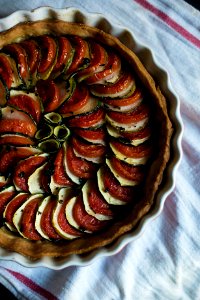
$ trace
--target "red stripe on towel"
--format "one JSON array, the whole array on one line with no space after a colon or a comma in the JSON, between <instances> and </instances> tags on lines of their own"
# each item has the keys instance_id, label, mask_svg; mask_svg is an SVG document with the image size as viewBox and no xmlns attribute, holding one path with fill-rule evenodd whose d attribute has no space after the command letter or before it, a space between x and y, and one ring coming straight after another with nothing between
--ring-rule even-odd
<instances>
[{"instance_id":1,"label":"red stripe on towel","mask_svg":"<svg viewBox=\"0 0 200 300\"><path fill-rule=\"evenodd\" d=\"M3 268L6 270L11 274L19 281L23 283L25 285L30 289L35 292L47 299L50 300L58 300L58 298L56 297L48 291L37 284L30 279L23 275L19 273L6 268Z\"/></svg>"},{"instance_id":2,"label":"red stripe on towel","mask_svg":"<svg viewBox=\"0 0 200 300\"><path fill-rule=\"evenodd\" d=\"M153 13L162 20L169 26L174 29L174 30L180 34L186 39L192 43L199 48L200 48L200 39L199 39L192 34L183 27L176 22L170 17L159 9L154 6L146 0L133 0L143 6L146 9Z\"/></svg>"}]
</instances>

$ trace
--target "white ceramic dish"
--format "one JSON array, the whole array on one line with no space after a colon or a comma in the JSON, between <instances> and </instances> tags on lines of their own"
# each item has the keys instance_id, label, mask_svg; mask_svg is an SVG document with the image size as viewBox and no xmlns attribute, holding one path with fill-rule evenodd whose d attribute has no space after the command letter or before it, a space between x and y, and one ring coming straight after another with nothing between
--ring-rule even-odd
<instances>
[{"instance_id":1,"label":"white ceramic dish","mask_svg":"<svg viewBox=\"0 0 200 300\"><path fill-rule=\"evenodd\" d=\"M99 28L117 37L127 46L134 51L141 60L147 69L156 80L160 86L162 91L167 98L170 117L174 128L174 132L171 143L172 153L170 160L164 175L164 179L160 188L160 190L156 197L154 209L149 212L141 221L137 228L121 237L112 245L94 251L88 255L72 255L66 258L58 259L50 258L46 257L33 261L19 254L8 251L0 248L0 259L5 260L10 260L15 261L27 267L37 267L42 266L58 270L70 266L83 266L91 263L98 258L108 256L115 254L119 251L126 245L140 236L148 223L161 213L165 200L175 186L175 176L177 168L181 158L181 149L182 125L179 108L179 100L172 89L167 72L164 70L156 60L150 49L140 43L128 29L115 24L111 24L106 18L99 14L92 14L85 11L80 11L75 8L61 9L53 9L49 7L42 7L31 11L18 11L5 18L0 20L0 30L3 31L8 29L21 22L28 21L34 21L49 18L57 18L65 21L82 23Z\"/></svg>"}]
</instances>

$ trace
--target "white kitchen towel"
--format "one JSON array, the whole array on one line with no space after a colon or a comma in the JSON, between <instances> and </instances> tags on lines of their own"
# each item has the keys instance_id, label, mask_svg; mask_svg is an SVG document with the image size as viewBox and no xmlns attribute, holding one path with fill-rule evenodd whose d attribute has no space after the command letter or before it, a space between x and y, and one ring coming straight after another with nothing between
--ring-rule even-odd
<instances>
[{"instance_id":1,"label":"white kitchen towel","mask_svg":"<svg viewBox=\"0 0 200 300\"><path fill-rule=\"evenodd\" d=\"M174 190L167 199L162 214L152 222L140 237L117 254L111 257L99 259L87 267L70 267L59 271L55 271L43 268L26 268L14 262L0 261L0 281L19 299L29 299L38 300L42 299L91 300L139 300L170 299L195 300L200 299L200 164L200 23L200 12L181 0L101 0L91 1L87 0L55 1L6 1L0 1L1 10L0 16L3 17L18 9L30 9L43 5L48 5L59 8L73 6L85 9L90 12L98 12L103 14L112 22L118 23L128 28L145 44L152 49L158 62L168 71L173 88L179 96L181 101L181 113L184 125L184 132L182 144L183 150L183 158L177 173L176 186Z\"/></svg>"}]
</instances>

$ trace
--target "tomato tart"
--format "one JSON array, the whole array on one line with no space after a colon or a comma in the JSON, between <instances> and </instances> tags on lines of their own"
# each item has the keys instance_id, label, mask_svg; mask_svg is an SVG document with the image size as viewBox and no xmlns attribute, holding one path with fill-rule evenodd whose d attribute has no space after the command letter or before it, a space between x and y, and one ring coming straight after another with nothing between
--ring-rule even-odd
<instances>
[{"instance_id":1,"label":"tomato tart","mask_svg":"<svg viewBox=\"0 0 200 300\"><path fill-rule=\"evenodd\" d=\"M136 55L116 38L98 29L82 24L53 20L22 23L0 34L0 191L0 246L34 259L45 256L58 257L65 257L71 254L83 254L111 243L124 234L132 230L154 205L155 196L159 188L170 154L170 142L172 127L168 114L166 101L159 88Z\"/></svg>"}]
</instances>

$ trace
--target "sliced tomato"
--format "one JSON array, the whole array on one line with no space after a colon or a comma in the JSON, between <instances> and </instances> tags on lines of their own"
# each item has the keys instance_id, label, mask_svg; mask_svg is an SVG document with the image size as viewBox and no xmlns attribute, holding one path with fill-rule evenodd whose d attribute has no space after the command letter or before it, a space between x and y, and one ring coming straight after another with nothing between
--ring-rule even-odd
<instances>
[{"instance_id":1,"label":"sliced tomato","mask_svg":"<svg viewBox=\"0 0 200 300\"><path fill-rule=\"evenodd\" d=\"M91 185L90 184L90 189L88 193L88 199L89 205L93 211L97 214L101 214L112 217L114 214L109 204L105 201L98 188L97 183L93 181Z\"/></svg>"},{"instance_id":2,"label":"sliced tomato","mask_svg":"<svg viewBox=\"0 0 200 300\"><path fill-rule=\"evenodd\" d=\"M10 97L8 101L8 105L14 106L26 112L31 115L33 119L37 122L39 122L41 117L41 105L39 101L35 95L33 94L27 94L23 92L13 92Z\"/></svg>"},{"instance_id":3,"label":"sliced tomato","mask_svg":"<svg viewBox=\"0 0 200 300\"><path fill-rule=\"evenodd\" d=\"M119 75L119 73L121 69L121 60L118 55L114 54L116 53L110 52L108 50L108 58L103 70L99 72L97 72L93 74L86 79L87 84L103 83L101 82L104 81L111 81L114 79L116 80Z\"/></svg>"},{"instance_id":4,"label":"sliced tomato","mask_svg":"<svg viewBox=\"0 0 200 300\"><path fill-rule=\"evenodd\" d=\"M23 134L28 135L31 137L35 136L36 128L35 124L24 121L18 120L14 120L10 121L9 119L5 120L1 120L0 123L0 133L11 132L15 132Z\"/></svg>"},{"instance_id":5,"label":"sliced tomato","mask_svg":"<svg viewBox=\"0 0 200 300\"><path fill-rule=\"evenodd\" d=\"M9 97L9 92L7 87L2 78L0 78L0 107L4 107L6 105L8 97Z\"/></svg>"},{"instance_id":6,"label":"sliced tomato","mask_svg":"<svg viewBox=\"0 0 200 300\"><path fill-rule=\"evenodd\" d=\"M39 47L36 41L34 40L26 40L20 43L23 48L25 49L27 56L28 63L29 69L31 74L34 74L37 70L40 59L40 54Z\"/></svg>"},{"instance_id":7,"label":"sliced tomato","mask_svg":"<svg viewBox=\"0 0 200 300\"><path fill-rule=\"evenodd\" d=\"M6 46L5 46L3 50L10 54L15 59L17 67L19 71L19 73L22 79L27 86L29 86L30 82L30 77L29 68L27 60L27 56L26 52L22 46L18 43L14 43Z\"/></svg>"},{"instance_id":8,"label":"sliced tomato","mask_svg":"<svg viewBox=\"0 0 200 300\"><path fill-rule=\"evenodd\" d=\"M142 89L137 88L136 89L131 96L123 98L117 99L104 98L102 101L106 104L115 107L121 107L130 106L134 104L140 103L141 99L143 98L143 94L141 90Z\"/></svg>"},{"instance_id":9,"label":"sliced tomato","mask_svg":"<svg viewBox=\"0 0 200 300\"><path fill-rule=\"evenodd\" d=\"M106 151L106 147L102 145L98 145L89 143L82 140L78 138L74 137L72 139L72 143L74 150L78 152L80 154L85 157L102 157L105 155Z\"/></svg>"},{"instance_id":10,"label":"sliced tomato","mask_svg":"<svg viewBox=\"0 0 200 300\"><path fill-rule=\"evenodd\" d=\"M38 38L38 43L40 47L41 53L41 57L38 68L38 72L41 79L47 79L49 76L56 62L57 56L57 45L54 39L51 37L47 35L43 35L39 37Z\"/></svg>"},{"instance_id":11,"label":"sliced tomato","mask_svg":"<svg viewBox=\"0 0 200 300\"><path fill-rule=\"evenodd\" d=\"M130 140L145 139L145 138L150 137L151 133L151 128L148 126L145 127L139 131L133 132L120 131L120 135L126 139Z\"/></svg>"},{"instance_id":12,"label":"sliced tomato","mask_svg":"<svg viewBox=\"0 0 200 300\"><path fill-rule=\"evenodd\" d=\"M60 185L64 187L65 186L69 186L73 185L72 181L70 179L67 175L64 168L64 161L63 163L64 157L64 151L61 147L57 154L54 163L54 171L53 178L55 183Z\"/></svg>"},{"instance_id":13,"label":"sliced tomato","mask_svg":"<svg viewBox=\"0 0 200 300\"><path fill-rule=\"evenodd\" d=\"M1 152L0 169L0 173L5 173L13 170L13 166L14 166L22 159L24 159L30 156L41 152L39 150L35 148L25 147L15 147L7 146L3 148Z\"/></svg>"},{"instance_id":14,"label":"sliced tomato","mask_svg":"<svg viewBox=\"0 0 200 300\"><path fill-rule=\"evenodd\" d=\"M107 221L100 221L98 220L94 217L88 214L85 210L82 198L82 196L78 196L75 204L73 208L73 216L79 227L85 230L92 231L90 232L95 232L100 230L104 228L108 223Z\"/></svg>"},{"instance_id":15,"label":"sliced tomato","mask_svg":"<svg viewBox=\"0 0 200 300\"><path fill-rule=\"evenodd\" d=\"M31 174L40 166L46 161L47 157L47 156L42 155L38 155L38 156L29 157L29 158L20 161L15 168L13 176L13 180L15 185L17 188L18 189L27 192L29 191L28 183L28 179Z\"/></svg>"},{"instance_id":16,"label":"sliced tomato","mask_svg":"<svg viewBox=\"0 0 200 300\"><path fill-rule=\"evenodd\" d=\"M116 170L118 174L124 178L131 180L132 180L140 182L143 180L144 176L144 168L143 168L140 166L133 166L124 162L120 160L115 157L112 157L110 160L112 167Z\"/></svg>"},{"instance_id":17,"label":"sliced tomato","mask_svg":"<svg viewBox=\"0 0 200 300\"><path fill-rule=\"evenodd\" d=\"M58 48L58 54L56 63L53 69L52 74L58 73L56 72L62 73L62 72L65 68L67 63L71 60L72 54L72 46L68 38L61 36L57 38Z\"/></svg>"},{"instance_id":18,"label":"sliced tomato","mask_svg":"<svg viewBox=\"0 0 200 300\"><path fill-rule=\"evenodd\" d=\"M125 144L121 142L114 140L109 143L116 148L119 152L127 157L134 158L140 158L145 157L150 155L152 148L150 144L142 144L138 146L134 146Z\"/></svg>"},{"instance_id":19,"label":"sliced tomato","mask_svg":"<svg viewBox=\"0 0 200 300\"><path fill-rule=\"evenodd\" d=\"M100 84L96 84L92 85L90 89L93 94L100 97L124 97L135 85L135 80L133 76L130 72L124 72L115 83Z\"/></svg>"},{"instance_id":20,"label":"sliced tomato","mask_svg":"<svg viewBox=\"0 0 200 300\"><path fill-rule=\"evenodd\" d=\"M38 233L35 228L35 219L36 215L41 199L41 197L34 199L27 204L24 209L23 212L21 220L21 228L20 228L24 236L31 240L41 240L42 238Z\"/></svg>"},{"instance_id":21,"label":"sliced tomato","mask_svg":"<svg viewBox=\"0 0 200 300\"><path fill-rule=\"evenodd\" d=\"M3 79L3 80L8 88L9 90L12 87L13 83L13 72L12 59L7 55L3 53L0 53L0 75ZM15 67L16 69L16 66Z\"/></svg>"},{"instance_id":22,"label":"sliced tomato","mask_svg":"<svg viewBox=\"0 0 200 300\"><path fill-rule=\"evenodd\" d=\"M3 212L7 203L13 198L16 192L15 190L11 188L8 188L0 192L0 221L2 221Z\"/></svg>"},{"instance_id":23,"label":"sliced tomato","mask_svg":"<svg viewBox=\"0 0 200 300\"><path fill-rule=\"evenodd\" d=\"M19 134L13 133L15 134L4 134L0 135L0 145L9 145L18 146L33 145L34 143L34 141L30 138Z\"/></svg>"},{"instance_id":24,"label":"sliced tomato","mask_svg":"<svg viewBox=\"0 0 200 300\"><path fill-rule=\"evenodd\" d=\"M86 179L92 178L96 172L96 167L94 163L90 162L76 156L74 153L72 146L69 144L67 148L67 154L66 152L67 157L66 157L68 165L69 168L72 173L81 178Z\"/></svg>"},{"instance_id":25,"label":"sliced tomato","mask_svg":"<svg viewBox=\"0 0 200 300\"><path fill-rule=\"evenodd\" d=\"M41 174L40 179L41 185L46 193L50 193L50 189L49 185L50 181L50 178L54 171L50 163L47 163L47 164L43 170Z\"/></svg>"},{"instance_id":26,"label":"sliced tomato","mask_svg":"<svg viewBox=\"0 0 200 300\"><path fill-rule=\"evenodd\" d=\"M88 113L76 116L73 117L69 119L68 124L71 127L87 128L92 127L103 125L105 117L105 113L103 109L100 107L93 111Z\"/></svg>"},{"instance_id":27,"label":"sliced tomato","mask_svg":"<svg viewBox=\"0 0 200 300\"><path fill-rule=\"evenodd\" d=\"M106 137L106 135L105 131L101 126L100 128L94 129L88 129L76 128L74 129L74 133L83 138L87 140L96 141L105 141Z\"/></svg>"},{"instance_id":28,"label":"sliced tomato","mask_svg":"<svg viewBox=\"0 0 200 300\"><path fill-rule=\"evenodd\" d=\"M40 223L42 231L51 239L55 239L57 240L61 238L60 235L57 234L52 224L52 216L54 208L55 208L56 203L57 202L53 199L52 198L46 206L42 214Z\"/></svg>"},{"instance_id":29,"label":"sliced tomato","mask_svg":"<svg viewBox=\"0 0 200 300\"><path fill-rule=\"evenodd\" d=\"M80 109L84 106L85 106L89 99L89 92L86 85L82 84L78 84L80 85L77 85L73 93L69 99L63 103L63 104L59 109L59 113L66 116L70 115L69 116L74 114L74 112Z\"/></svg>"},{"instance_id":30,"label":"sliced tomato","mask_svg":"<svg viewBox=\"0 0 200 300\"><path fill-rule=\"evenodd\" d=\"M60 92L58 87L53 80L39 80L37 83L36 87L36 91L39 95L39 96L42 100L45 112L51 112L55 110L59 107L60 103Z\"/></svg>"},{"instance_id":31,"label":"sliced tomato","mask_svg":"<svg viewBox=\"0 0 200 300\"><path fill-rule=\"evenodd\" d=\"M28 194L26 194L22 193L24 194L19 194L16 196L7 204L6 209L4 216L5 220L10 226L14 226L13 223L13 217L17 209L27 200L30 195Z\"/></svg>"},{"instance_id":32,"label":"sliced tomato","mask_svg":"<svg viewBox=\"0 0 200 300\"><path fill-rule=\"evenodd\" d=\"M129 112L124 112L108 111L107 113L108 117L117 122L121 124L130 124L138 122L147 118L149 117L150 111L149 107L143 104L140 105L131 111Z\"/></svg>"},{"instance_id":33,"label":"sliced tomato","mask_svg":"<svg viewBox=\"0 0 200 300\"><path fill-rule=\"evenodd\" d=\"M87 62L89 58L89 48L87 42L80 37L78 36L74 36L70 38L70 40L75 50L75 54L74 55L73 60L69 68L66 73L66 74L70 74L74 72L75 72Z\"/></svg>"},{"instance_id":34,"label":"sliced tomato","mask_svg":"<svg viewBox=\"0 0 200 300\"><path fill-rule=\"evenodd\" d=\"M122 201L127 202L131 202L134 198L134 188L132 187L125 187L120 185L120 184L111 172L107 166L104 171L104 178L103 176L105 191L107 191L112 196Z\"/></svg>"},{"instance_id":35,"label":"sliced tomato","mask_svg":"<svg viewBox=\"0 0 200 300\"><path fill-rule=\"evenodd\" d=\"M65 209L67 204L69 200L67 197L66 199L64 199L62 206L58 214L57 221L61 229L65 232L72 235L77 236L81 236L82 234L81 232L72 227L69 223L66 218Z\"/></svg>"},{"instance_id":36,"label":"sliced tomato","mask_svg":"<svg viewBox=\"0 0 200 300\"><path fill-rule=\"evenodd\" d=\"M97 72L102 71L105 67L107 60L107 55L106 50L99 44L91 41L87 42L89 43L91 54L91 58L90 63L88 67L84 69L79 71L77 76L79 81L86 79L88 76L92 75Z\"/></svg>"},{"instance_id":37,"label":"sliced tomato","mask_svg":"<svg viewBox=\"0 0 200 300\"><path fill-rule=\"evenodd\" d=\"M1 109L0 129L0 133L19 133L33 137L35 134L37 130L36 124L35 123L29 115L22 111L20 111L12 107L6 106L7 107Z\"/></svg>"}]
</instances>

